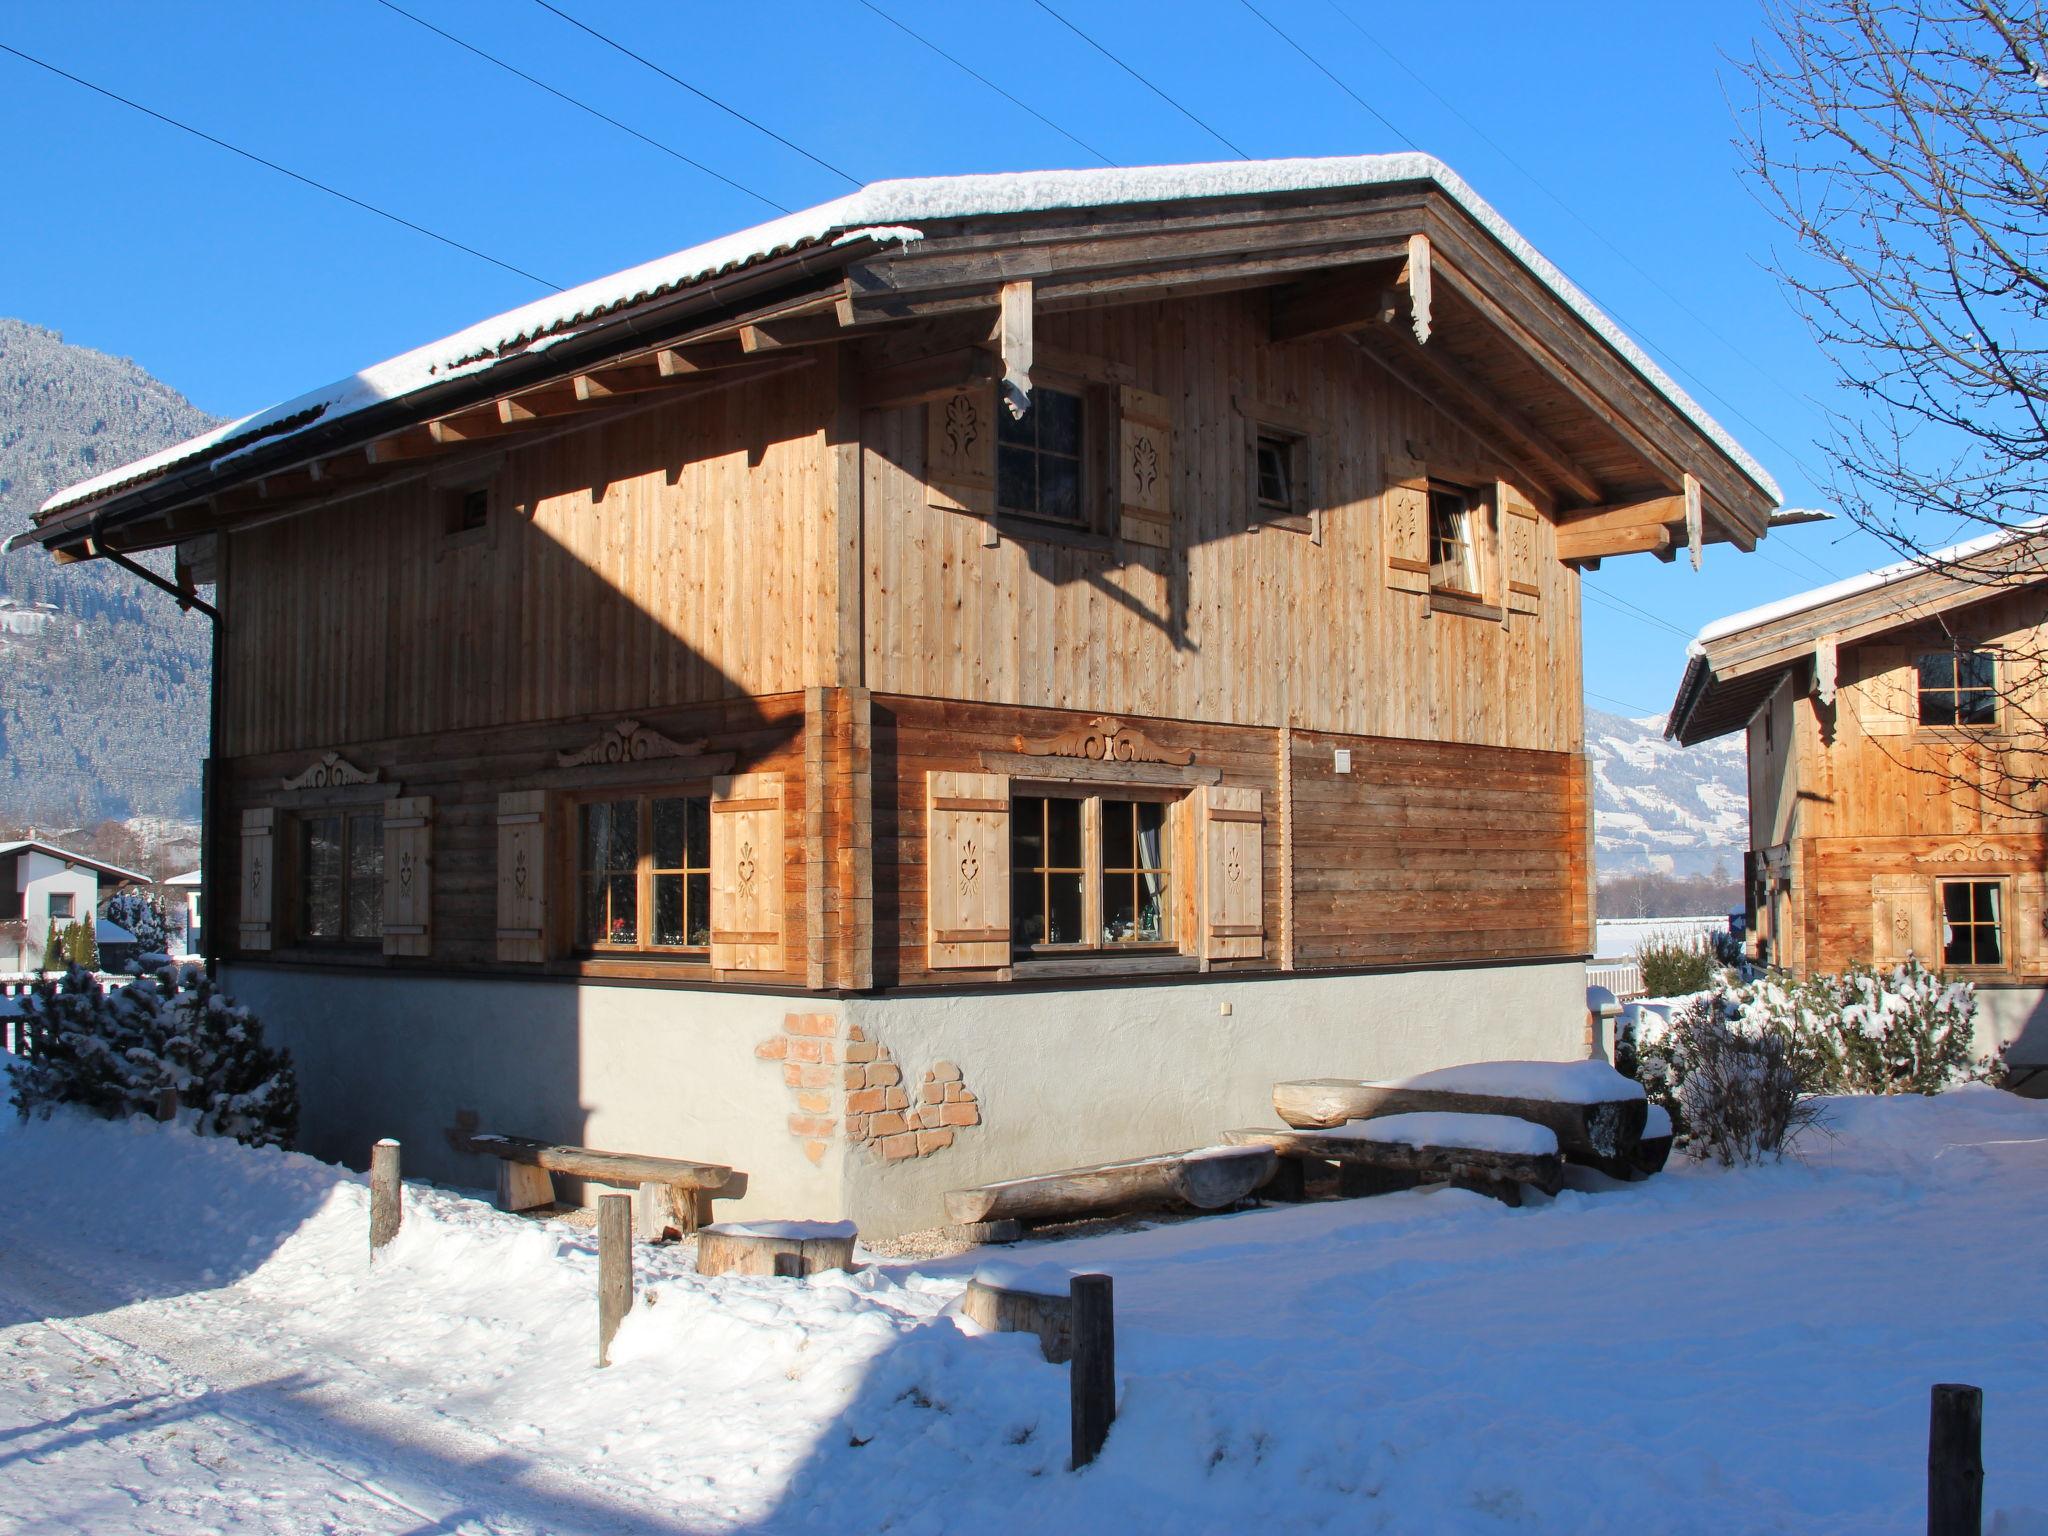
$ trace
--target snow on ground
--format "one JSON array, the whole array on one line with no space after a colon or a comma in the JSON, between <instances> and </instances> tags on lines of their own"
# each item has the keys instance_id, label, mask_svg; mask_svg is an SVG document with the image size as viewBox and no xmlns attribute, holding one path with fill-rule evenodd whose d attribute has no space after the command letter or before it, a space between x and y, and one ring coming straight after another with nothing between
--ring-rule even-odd
<instances>
[{"instance_id":1,"label":"snow on ground","mask_svg":"<svg viewBox=\"0 0 2048 1536\"><path fill-rule=\"evenodd\" d=\"M1004 1259L1115 1275L1122 1410L1101 1461L1067 1473L1066 1377L1024 1336L974 1336L946 1310L988 1252L802 1282L695 1277L682 1248L638 1251L646 1298L623 1325L610 1370L595 1370L595 1266L586 1231L511 1217L450 1193L409 1189L405 1230L372 1268L366 1257L366 1193L357 1175L141 1123L0 1123L0 1531L30 1532L826 1532L1250 1531L1897 1532L1921 1530L1928 1387L1955 1379L1984 1387L1989 1506L2048 1508L2048 1374L2038 1366L2048 1327L2048 1107L1974 1086L1934 1100L1838 1101L1807 1162L1734 1172L1688 1166L1632 1187L1594 1177L1518 1211L1454 1190L1255 1211L1011 1251Z\"/></svg>"}]
</instances>

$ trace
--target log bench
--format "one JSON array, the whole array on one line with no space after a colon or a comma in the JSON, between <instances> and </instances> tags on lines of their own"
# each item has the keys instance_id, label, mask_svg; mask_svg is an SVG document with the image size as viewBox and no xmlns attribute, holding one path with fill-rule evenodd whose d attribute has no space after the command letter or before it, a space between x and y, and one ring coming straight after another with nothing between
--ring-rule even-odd
<instances>
[{"instance_id":1,"label":"log bench","mask_svg":"<svg viewBox=\"0 0 2048 1536\"><path fill-rule=\"evenodd\" d=\"M1598 1059L1569 1062L1513 1061L1480 1063L1446 1068L1399 1080L1369 1081L1318 1079L1276 1083L1273 1103L1282 1120L1299 1129L1321 1129L1392 1114L1427 1112L1486 1114L1511 1117L1547 1127L1555 1134L1564 1158L1625 1180L1637 1176L1633 1155L1646 1123L1647 1103L1641 1086Z\"/></svg>"},{"instance_id":2,"label":"log bench","mask_svg":"<svg viewBox=\"0 0 2048 1536\"><path fill-rule=\"evenodd\" d=\"M1041 1357L1050 1364L1067 1363L1073 1355L1071 1283L1073 1272L1049 1263L1033 1266L983 1264L974 1275L960 1301L961 1313L989 1332L1028 1332L1038 1336Z\"/></svg>"},{"instance_id":3,"label":"log bench","mask_svg":"<svg viewBox=\"0 0 2048 1536\"><path fill-rule=\"evenodd\" d=\"M961 1226L999 1221L1048 1222L1178 1203L1204 1211L1225 1208L1249 1196L1273 1175L1277 1157L1268 1147L1220 1146L1066 1170L947 1192L945 1202L950 1221Z\"/></svg>"},{"instance_id":4,"label":"log bench","mask_svg":"<svg viewBox=\"0 0 2048 1536\"><path fill-rule=\"evenodd\" d=\"M1246 1129L1226 1133L1229 1144L1269 1146L1279 1157L1293 1162L1324 1161L1338 1164L1340 1193L1347 1197L1381 1194L1432 1184L1447 1184L1484 1194L1519 1207L1525 1186L1555 1195L1561 1185L1563 1160L1555 1134L1544 1126L1506 1116L1463 1113L1406 1113L1356 1121L1320 1130Z\"/></svg>"},{"instance_id":5,"label":"log bench","mask_svg":"<svg viewBox=\"0 0 2048 1536\"><path fill-rule=\"evenodd\" d=\"M465 1139L468 1151L498 1158L496 1207L509 1213L554 1205L553 1176L558 1174L635 1191L635 1236L642 1241L658 1241L671 1232L684 1236L697 1231L709 1221L714 1197L736 1198L744 1190L745 1178L726 1166L672 1158L607 1152L583 1147L557 1145L530 1138L471 1132Z\"/></svg>"}]
</instances>

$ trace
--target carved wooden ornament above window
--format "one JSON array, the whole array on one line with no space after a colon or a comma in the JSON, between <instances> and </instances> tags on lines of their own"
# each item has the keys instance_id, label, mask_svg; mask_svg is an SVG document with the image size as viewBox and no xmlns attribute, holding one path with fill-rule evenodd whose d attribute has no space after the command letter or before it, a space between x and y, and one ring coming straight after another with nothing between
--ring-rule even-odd
<instances>
[{"instance_id":1,"label":"carved wooden ornament above window","mask_svg":"<svg viewBox=\"0 0 2048 1536\"><path fill-rule=\"evenodd\" d=\"M704 747L704 742L679 743L630 719L619 722L579 751L558 753L557 764L564 768L698 755Z\"/></svg>"},{"instance_id":2,"label":"carved wooden ornament above window","mask_svg":"<svg viewBox=\"0 0 2048 1536\"><path fill-rule=\"evenodd\" d=\"M374 768L366 771L358 768L330 750L299 774L282 780L283 790L319 789L378 782L380 770Z\"/></svg>"},{"instance_id":3,"label":"carved wooden ornament above window","mask_svg":"<svg viewBox=\"0 0 2048 1536\"><path fill-rule=\"evenodd\" d=\"M1016 750L1029 756L1058 756L1117 762L1147 762L1187 766L1192 760L1192 751L1161 748L1140 729L1106 715L1053 736L1031 742L1020 736L1015 739Z\"/></svg>"}]
</instances>

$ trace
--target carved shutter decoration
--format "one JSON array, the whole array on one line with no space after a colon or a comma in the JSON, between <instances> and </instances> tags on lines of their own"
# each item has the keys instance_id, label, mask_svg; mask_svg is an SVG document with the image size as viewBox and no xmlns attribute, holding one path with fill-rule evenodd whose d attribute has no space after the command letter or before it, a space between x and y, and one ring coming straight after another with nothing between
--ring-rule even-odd
<instances>
[{"instance_id":1,"label":"carved shutter decoration","mask_svg":"<svg viewBox=\"0 0 2048 1536\"><path fill-rule=\"evenodd\" d=\"M996 386L991 383L977 385L933 399L927 406L926 451L927 498L929 505L986 516L994 514Z\"/></svg>"},{"instance_id":2,"label":"carved shutter decoration","mask_svg":"<svg viewBox=\"0 0 2048 1536\"><path fill-rule=\"evenodd\" d=\"M928 774L928 964L933 968L996 968L1011 963L1009 777L998 774L932 772Z\"/></svg>"},{"instance_id":3,"label":"carved shutter decoration","mask_svg":"<svg viewBox=\"0 0 2048 1536\"><path fill-rule=\"evenodd\" d=\"M1260 790L1207 785L1202 789L1203 825L1202 956L1212 960L1257 959L1263 955L1263 817Z\"/></svg>"},{"instance_id":4,"label":"carved shutter decoration","mask_svg":"<svg viewBox=\"0 0 2048 1536\"><path fill-rule=\"evenodd\" d=\"M503 961L537 963L545 958L547 873L546 797L543 791L502 792L498 798L497 833L497 957Z\"/></svg>"},{"instance_id":5,"label":"carved shutter decoration","mask_svg":"<svg viewBox=\"0 0 2048 1536\"><path fill-rule=\"evenodd\" d=\"M241 872L239 930L240 948L250 951L269 951L273 946L276 868L275 809L267 807L244 809L241 827Z\"/></svg>"},{"instance_id":6,"label":"carved shutter decoration","mask_svg":"<svg viewBox=\"0 0 2048 1536\"><path fill-rule=\"evenodd\" d=\"M1125 541L1154 548L1169 548L1172 541L1172 478L1171 455L1172 424L1169 402L1162 396L1125 385L1119 390L1119 461L1120 503L1119 534Z\"/></svg>"},{"instance_id":7,"label":"carved shutter decoration","mask_svg":"<svg viewBox=\"0 0 2048 1536\"><path fill-rule=\"evenodd\" d=\"M1882 967L1899 965L1911 954L1926 964L1938 963L1934 930L1934 881L1920 875L1873 875L1871 882L1873 915L1872 964Z\"/></svg>"},{"instance_id":8,"label":"carved shutter decoration","mask_svg":"<svg viewBox=\"0 0 2048 1536\"><path fill-rule=\"evenodd\" d=\"M432 800L428 797L402 797L386 803L384 832L383 952L388 955L425 956L432 952L430 931L432 883L431 838Z\"/></svg>"},{"instance_id":9,"label":"carved shutter decoration","mask_svg":"<svg viewBox=\"0 0 2048 1536\"><path fill-rule=\"evenodd\" d=\"M1912 729L1918 716L1917 671L1903 646L1863 646L1857 652L1856 715L1865 734L1873 736L1908 734Z\"/></svg>"},{"instance_id":10,"label":"carved shutter decoration","mask_svg":"<svg viewBox=\"0 0 2048 1536\"><path fill-rule=\"evenodd\" d=\"M784 969L784 822L783 775L769 772L715 778L711 805L712 911L712 965L719 969L777 971Z\"/></svg>"},{"instance_id":11,"label":"carved shutter decoration","mask_svg":"<svg viewBox=\"0 0 2048 1536\"><path fill-rule=\"evenodd\" d=\"M1541 593L1540 535L1541 519L1534 506L1511 485L1500 481L1497 492L1498 502L1503 512L1502 528L1505 545L1506 582L1505 587L1506 606L1512 612L1531 614L1538 612Z\"/></svg>"},{"instance_id":12,"label":"carved shutter decoration","mask_svg":"<svg viewBox=\"0 0 2048 1536\"><path fill-rule=\"evenodd\" d=\"M1428 483L1424 465L1406 456L1390 455L1386 462L1386 483L1382 492L1383 548L1386 584L1394 590L1427 594L1430 583L1428 536Z\"/></svg>"}]
</instances>

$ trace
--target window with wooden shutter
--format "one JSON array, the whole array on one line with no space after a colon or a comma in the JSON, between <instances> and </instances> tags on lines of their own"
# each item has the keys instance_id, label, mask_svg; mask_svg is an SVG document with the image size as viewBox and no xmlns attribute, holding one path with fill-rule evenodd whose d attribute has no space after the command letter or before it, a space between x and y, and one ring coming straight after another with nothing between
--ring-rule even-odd
<instances>
[{"instance_id":1,"label":"window with wooden shutter","mask_svg":"<svg viewBox=\"0 0 2048 1536\"><path fill-rule=\"evenodd\" d=\"M276 811L270 807L244 809L241 826L241 865L239 943L243 950L269 951L273 946L276 876Z\"/></svg>"},{"instance_id":2,"label":"window with wooden shutter","mask_svg":"<svg viewBox=\"0 0 2048 1536\"><path fill-rule=\"evenodd\" d=\"M926 445L926 480L929 505L985 516L994 516L996 389L993 383L966 388L934 399L927 404Z\"/></svg>"},{"instance_id":3,"label":"window with wooden shutter","mask_svg":"<svg viewBox=\"0 0 2048 1536\"><path fill-rule=\"evenodd\" d=\"M1212 960L1258 959L1263 955L1263 821L1261 792L1256 789L1206 785L1202 792L1203 889L1202 894L1202 956Z\"/></svg>"},{"instance_id":4,"label":"window with wooden shutter","mask_svg":"<svg viewBox=\"0 0 2048 1536\"><path fill-rule=\"evenodd\" d=\"M1118 466L1120 509L1118 532L1125 541L1155 548L1170 548L1172 541L1171 413L1166 397L1130 386L1119 389Z\"/></svg>"},{"instance_id":5,"label":"window with wooden shutter","mask_svg":"<svg viewBox=\"0 0 2048 1536\"><path fill-rule=\"evenodd\" d=\"M1000 774L933 772L928 774L927 894L929 959L930 968L994 968L1009 965L1011 956L1010 889L1010 810L1008 777Z\"/></svg>"},{"instance_id":6,"label":"window with wooden shutter","mask_svg":"<svg viewBox=\"0 0 2048 1536\"><path fill-rule=\"evenodd\" d=\"M433 803L430 797L402 797L387 803L383 821L384 855L383 882L383 951L386 955L425 956L431 952L431 909L432 887L431 833Z\"/></svg>"},{"instance_id":7,"label":"window with wooden shutter","mask_svg":"<svg viewBox=\"0 0 2048 1536\"><path fill-rule=\"evenodd\" d=\"M1896 966L1911 956L1926 964L1936 964L1932 882L1916 875L1878 874L1871 879L1873 917L1872 964L1879 967Z\"/></svg>"},{"instance_id":8,"label":"window with wooden shutter","mask_svg":"<svg viewBox=\"0 0 2048 1536\"><path fill-rule=\"evenodd\" d=\"M783 775L774 771L715 778L711 807L712 904L711 963L719 969L777 971L784 969L784 820Z\"/></svg>"},{"instance_id":9,"label":"window with wooden shutter","mask_svg":"<svg viewBox=\"0 0 2048 1536\"><path fill-rule=\"evenodd\" d=\"M1858 681L1854 687L1855 714L1865 735L1878 736L1908 734L1917 718L1917 673L1904 646L1867 645L1855 652Z\"/></svg>"},{"instance_id":10,"label":"window with wooden shutter","mask_svg":"<svg viewBox=\"0 0 2048 1536\"><path fill-rule=\"evenodd\" d=\"M1511 612L1533 614L1538 612L1541 593L1541 518L1534 506L1511 485L1499 481L1497 488L1498 503L1503 513L1502 529L1506 562L1505 605Z\"/></svg>"},{"instance_id":11,"label":"window with wooden shutter","mask_svg":"<svg viewBox=\"0 0 2048 1536\"><path fill-rule=\"evenodd\" d=\"M1406 456L1388 456L1385 483L1382 492L1383 552L1386 584L1394 590L1426 594L1430 589L1430 488L1424 465Z\"/></svg>"},{"instance_id":12,"label":"window with wooden shutter","mask_svg":"<svg viewBox=\"0 0 2048 1536\"><path fill-rule=\"evenodd\" d=\"M542 791L502 792L498 799L497 830L497 957L503 961L538 963L546 957L547 871L546 794Z\"/></svg>"}]
</instances>

